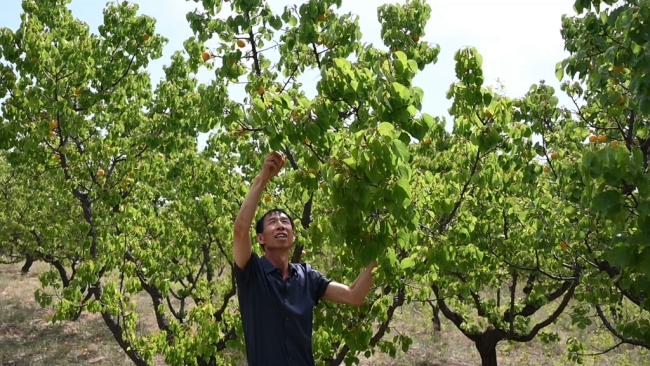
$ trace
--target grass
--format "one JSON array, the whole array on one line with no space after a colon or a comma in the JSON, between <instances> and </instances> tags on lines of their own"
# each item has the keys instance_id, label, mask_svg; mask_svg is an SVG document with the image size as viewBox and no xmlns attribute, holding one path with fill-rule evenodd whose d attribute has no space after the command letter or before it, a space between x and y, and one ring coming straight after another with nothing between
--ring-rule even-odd
<instances>
[{"instance_id":1,"label":"grass","mask_svg":"<svg viewBox=\"0 0 650 366\"><path fill-rule=\"evenodd\" d=\"M85 365L106 366L133 365L117 344L99 316L84 314L78 321L53 324L46 319L53 313L49 308L41 309L32 296L39 285L37 275L47 268L45 264L39 263L33 266L30 274L24 276L20 274L20 265L0 265L0 358L0 366L52 366L56 365L77 366ZM432 314L429 306L409 305L397 312L393 326L393 333L409 334L415 341L407 354L398 353L396 359L377 353L369 359L362 358L361 364L365 366L375 365L380 366L388 365L403 366L409 365L426 366L467 366L480 364L480 359L471 341L466 338L449 322L442 318L442 331L435 331L431 320ZM574 335L592 346L604 348L612 342L610 335L595 325L581 332L572 326L566 313L558 323L546 329L558 332L562 338L559 343L545 344L538 340L523 344L501 343L498 348L500 366L528 365L535 366L557 366L570 364L566 357L566 338ZM585 366L626 366L650 364L650 354L638 348L622 347L606 355L586 358ZM142 314L139 327L145 332L156 328L153 313ZM148 298L143 296L137 300L145 309ZM154 366L164 365L164 361L157 359ZM597 351L593 347L589 352Z\"/></svg>"}]
</instances>

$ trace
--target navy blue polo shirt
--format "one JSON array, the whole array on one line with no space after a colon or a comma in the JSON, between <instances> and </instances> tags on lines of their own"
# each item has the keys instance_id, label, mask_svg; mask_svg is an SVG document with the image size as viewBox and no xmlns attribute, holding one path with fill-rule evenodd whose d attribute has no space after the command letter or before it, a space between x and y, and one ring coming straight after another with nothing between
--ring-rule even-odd
<instances>
[{"instance_id":1,"label":"navy blue polo shirt","mask_svg":"<svg viewBox=\"0 0 650 366\"><path fill-rule=\"evenodd\" d=\"M290 263L290 273L288 278L284 281L281 271L264 257L259 257L254 251L243 271L235 264L235 275L240 311L241 313L249 366L315 366L312 348L313 309L323 295L330 282L308 264L302 263L298 264Z\"/></svg>"}]
</instances>

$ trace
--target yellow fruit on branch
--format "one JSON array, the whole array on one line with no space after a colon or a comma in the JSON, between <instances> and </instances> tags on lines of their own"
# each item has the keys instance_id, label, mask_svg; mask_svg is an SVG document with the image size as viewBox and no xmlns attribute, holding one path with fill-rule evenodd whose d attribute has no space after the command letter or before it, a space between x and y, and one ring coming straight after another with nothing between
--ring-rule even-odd
<instances>
[{"instance_id":1,"label":"yellow fruit on branch","mask_svg":"<svg viewBox=\"0 0 650 366\"><path fill-rule=\"evenodd\" d=\"M58 122L53 120L53 121L50 122L49 126L51 130L55 129L59 126Z\"/></svg>"},{"instance_id":2,"label":"yellow fruit on branch","mask_svg":"<svg viewBox=\"0 0 650 366\"><path fill-rule=\"evenodd\" d=\"M205 63L206 62L211 59L211 55L207 52L203 52L202 55L202 59Z\"/></svg>"},{"instance_id":3,"label":"yellow fruit on branch","mask_svg":"<svg viewBox=\"0 0 650 366\"><path fill-rule=\"evenodd\" d=\"M411 38L415 43L418 43L420 39L421 38L417 35L412 35Z\"/></svg>"},{"instance_id":4,"label":"yellow fruit on branch","mask_svg":"<svg viewBox=\"0 0 650 366\"><path fill-rule=\"evenodd\" d=\"M240 48L244 48L246 46L246 42L244 40L240 39L238 40L237 41L237 46Z\"/></svg>"},{"instance_id":5,"label":"yellow fruit on branch","mask_svg":"<svg viewBox=\"0 0 650 366\"><path fill-rule=\"evenodd\" d=\"M97 172L97 174L99 177L103 177L105 175L105 171L103 169L99 169Z\"/></svg>"},{"instance_id":6,"label":"yellow fruit on branch","mask_svg":"<svg viewBox=\"0 0 650 366\"><path fill-rule=\"evenodd\" d=\"M429 146L431 144L431 140L427 138L427 139L424 140L423 143L425 146Z\"/></svg>"},{"instance_id":7,"label":"yellow fruit on branch","mask_svg":"<svg viewBox=\"0 0 650 366\"><path fill-rule=\"evenodd\" d=\"M621 95L615 103L616 106L620 106L624 104L625 100L623 96Z\"/></svg>"},{"instance_id":8,"label":"yellow fruit on branch","mask_svg":"<svg viewBox=\"0 0 650 366\"><path fill-rule=\"evenodd\" d=\"M325 182L320 182L319 185L320 188L325 188L326 184Z\"/></svg>"},{"instance_id":9,"label":"yellow fruit on branch","mask_svg":"<svg viewBox=\"0 0 650 366\"><path fill-rule=\"evenodd\" d=\"M568 244L566 242L562 241L561 243L561 247L562 249L566 249L568 248Z\"/></svg>"},{"instance_id":10,"label":"yellow fruit on branch","mask_svg":"<svg viewBox=\"0 0 650 366\"><path fill-rule=\"evenodd\" d=\"M76 96L79 96L81 94L81 90L80 89L76 89L74 93L75 93Z\"/></svg>"},{"instance_id":11,"label":"yellow fruit on branch","mask_svg":"<svg viewBox=\"0 0 650 366\"><path fill-rule=\"evenodd\" d=\"M598 137L594 135L590 135L592 136L589 136L589 142L593 143L597 142Z\"/></svg>"},{"instance_id":12,"label":"yellow fruit on branch","mask_svg":"<svg viewBox=\"0 0 650 366\"><path fill-rule=\"evenodd\" d=\"M616 140L614 140L611 142L611 146L614 147L618 146L619 144L620 143Z\"/></svg>"},{"instance_id":13,"label":"yellow fruit on branch","mask_svg":"<svg viewBox=\"0 0 650 366\"><path fill-rule=\"evenodd\" d=\"M144 40L147 41L151 38L150 37L148 34L144 34L143 37Z\"/></svg>"},{"instance_id":14,"label":"yellow fruit on branch","mask_svg":"<svg viewBox=\"0 0 650 366\"><path fill-rule=\"evenodd\" d=\"M307 253L305 252L307 251L302 250L301 255L301 259L304 259L305 258Z\"/></svg>"},{"instance_id":15,"label":"yellow fruit on branch","mask_svg":"<svg viewBox=\"0 0 650 366\"><path fill-rule=\"evenodd\" d=\"M545 173L549 173L550 171L550 170L549 166L544 166L543 170Z\"/></svg>"},{"instance_id":16,"label":"yellow fruit on branch","mask_svg":"<svg viewBox=\"0 0 650 366\"><path fill-rule=\"evenodd\" d=\"M326 19L324 14L319 14L317 18L319 22L324 22L325 20Z\"/></svg>"},{"instance_id":17,"label":"yellow fruit on branch","mask_svg":"<svg viewBox=\"0 0 650 366\"><path fill-rule=\"evenodd\" d=\"M597 136L597 141L600 143L605 143L607 140L606 136L602 135L598 135L600 136Z\"/></svg>"},{"instance_id":18,"label":"yellow fruit on branch","mask_svg":"<svg viewBox=\"0 0 650 366\"><path fill-rule=\"evenodd\" d=\"M559 156L560 155L556 152L553 152L551 155L551 159L557 159Z\"/></svg>"},{"instance_id":19,"label":"yellow fruit on branch","mask_svg":"<svg viewBox=\"0 0 650 366\"><path fill-rule=\"evenodd\" d=\"M61 156L57 154L57 155L54 156L54 158L56 161L60 161L61 160Z\"/></svg>"},{"instance_id":20,"label":"yellow fruit on branch","mask_svg":"<svg viewBox=\"0 0 650 366\"><path fill-rule=\"evenodd\" d=\"M259 95L263 95L265 92L265 88L261 86L257 89L257 94Z\"/></svg>"},{"instance_id":21,"label":"yellow fruit on branch","mask_svg":"<svg viewBox=\"0 0 650 366\"><path fill-rule=\"evenodd\" d=\"M318 173L317 172L317 170L312 168L310 168L309 171L309 173L314 174Z\"/></svg>"},{"instance_id":22,"label":"yellow fruit on branch","mask_svg":"<svg viewBox=\"0 0 650 366\"><path fill-rule=\"evenodd\" d=\"M269 202L272 200L271 196L267 196L269 195L265 196L264 201L268 203Z\"/></svg>"},{"instance_id":23,"label":"yellow fruit on branch","mask_svg":"<svg viewBox=\"0 0 650 366\"><path fill-rule=\"evenodd\" d=\"M619 65L615 65L612 67L612 71L619 73L625 70L625 65L623 64Z\"/></svg>"}]
</instances>

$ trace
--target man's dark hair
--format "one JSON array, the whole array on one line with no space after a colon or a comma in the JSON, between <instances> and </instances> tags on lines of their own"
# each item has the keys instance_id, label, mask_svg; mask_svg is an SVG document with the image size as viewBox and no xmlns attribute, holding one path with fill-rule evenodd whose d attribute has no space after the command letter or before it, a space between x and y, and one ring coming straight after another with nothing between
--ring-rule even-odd
<instances>
[{"instance_id":1,"label":"man's dark hair","mask_svg":"<svg viewBox=\"0 0 650 366\"><path fill-rule=\"evenodd\" d=\"M266 212L256 223L255 229L257 234L261 234L263 232L264 228L264 222L265 218L271 215L277 213L286 215L289 219L291 224L292 230L296 231L295 230L295 225L292 218L291 217L288 213L281 209L277 208L276 208Z\"/></svg>"}]
</instances>

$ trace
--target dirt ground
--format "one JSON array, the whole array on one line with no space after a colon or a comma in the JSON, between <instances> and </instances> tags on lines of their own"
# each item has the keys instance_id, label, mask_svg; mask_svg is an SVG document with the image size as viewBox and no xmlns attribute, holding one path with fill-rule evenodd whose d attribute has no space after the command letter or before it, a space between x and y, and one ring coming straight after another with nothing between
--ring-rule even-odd
<instances>
[{"instance_id":1,"label":"dirt ground","mask_svg":"<svg viewBox=\"0 0 650 366\"><path fill-rule=\"evenodd\" d=\"M87 365L104 366L133 365L115 341L99 316L84 314L78 321L52 324L47 318L53 313L51 309L43 309L34 301L34 292L39 286L37 275L46 269L45 264L36 264L29 275L20 275L20 265L0 265L0 366L52 366L56 365L75 366ZM383 354L376 354L369 359L362 358L361 365L368 366L405 365L430 366L469 366L480 365L480 360L473 344L450 323L443 320L442 331L435 331L431 322L432 315L429 307L408 305L396 314L393 331L409 335L415 340L407 354L399 353L395 359ZM563 337L559 343L545 344L537 340L524 344L501 343L498 349L500 366L526 365L535 366L550 366L571 365L566 356L566 340L569 335L588 341L591 345L612 343L611 337L604 330L594 327L580 331L570 325L570 321L567 316L552 327ZM639 349L621 347L615 351L603 356L587 358L584 366L627 366L650 365L650 354ZM154 329L155 321L152 314L142 314L140 327ZM163 360L157 360L155 366L164 365ZM138 301L146 301L144 297Z\"/></svg>"}]
</instances>

